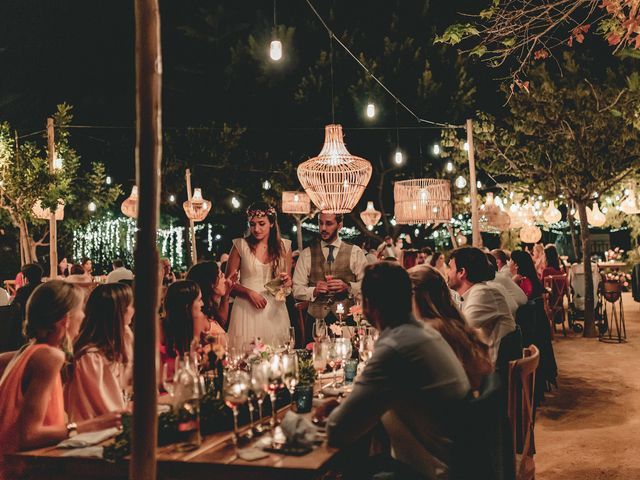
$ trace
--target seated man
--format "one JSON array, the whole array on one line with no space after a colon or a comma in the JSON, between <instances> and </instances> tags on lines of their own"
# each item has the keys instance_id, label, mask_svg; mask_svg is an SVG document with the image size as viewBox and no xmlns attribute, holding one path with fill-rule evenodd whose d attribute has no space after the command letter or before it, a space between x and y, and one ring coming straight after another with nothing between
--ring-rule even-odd
<instances>
[{"instance_id":1,"label":"seated man","mask_svg":"<svg viewBox=\"0 0 640 480\"><path fill-rule=\"evenodd\" d=\"M130 269L125 268L124 263L121 259L116 259L112 261L113 269L107 276L106 283L116 283L125 280L131 281L134 277L133 273Z\"/></svg>"},{"instance_id":2,"label":"seated man","mask_svg":"<svg viewBox=\"0 0 640 480\"><path fill-rule=\"evenodd\" d=\"M352 393L329 416L327 424L328 441L330 446L345 446L351 444L382 421L391 440L392 456L401 463L408 466L419 475L434 478L447 471L457 409L470 391L470 385L464 370L451 348L435 330L416 321L412 316L412 290L407 272L395 262L383 262L366 267L362 287L364 314L381 332L372 357L355 383Z\"/></svg>"}]
</instances>

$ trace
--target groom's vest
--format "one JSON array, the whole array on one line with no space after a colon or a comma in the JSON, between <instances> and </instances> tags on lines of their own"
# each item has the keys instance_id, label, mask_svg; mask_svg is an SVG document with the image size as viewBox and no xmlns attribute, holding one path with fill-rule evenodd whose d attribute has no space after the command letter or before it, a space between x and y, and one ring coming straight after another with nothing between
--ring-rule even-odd
<instances>
[{"instance_id":1,"label":"groom's vest","mask_svg":"<svg viewBox=\"0 0 640 480\"><path fill-rule=\"evenodd\" d=\"M320 241L310 245L311 263L309 279L309 286L314 286L320 281L325 281L325 275L331 273L334 279L340 279L348 284L356 280L355 274L351 271L350 262L353 245L342 242L334 261L330 267L323 255ZM335 314L336 307L337 303L342 303L344 307L345 315L349 315L349 309L352 304L347 292L339 294L334 294L330 296L323 294L318 296L314 301L309 304L308 310L308 314L315 318L325 318L331 310Z\"/></svg>"}]
</instances>

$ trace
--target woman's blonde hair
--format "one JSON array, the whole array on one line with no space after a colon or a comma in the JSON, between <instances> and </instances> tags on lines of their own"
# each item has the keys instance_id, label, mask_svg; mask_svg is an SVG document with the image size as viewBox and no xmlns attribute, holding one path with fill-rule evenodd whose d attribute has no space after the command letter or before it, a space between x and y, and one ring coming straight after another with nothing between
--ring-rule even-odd
<instances>
[{"instance_id":1,"label":"woman's blonde hair","mask_svg":"<svg viewBox=\"0 0 640 480\"><path fill-rule=\"evenodd\" d=\"M32 293L27 302L25 321L23 327L24 334L27 339L43 340L55 329L55 324L84 301L84 294L79 288L70 283L59 280L52 280L38 286Z\"/></svg>"}]
</instances>

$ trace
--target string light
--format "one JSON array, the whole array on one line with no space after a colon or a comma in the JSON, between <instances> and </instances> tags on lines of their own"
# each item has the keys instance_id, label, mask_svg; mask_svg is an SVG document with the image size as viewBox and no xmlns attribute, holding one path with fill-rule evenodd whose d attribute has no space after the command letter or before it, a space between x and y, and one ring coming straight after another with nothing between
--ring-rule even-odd
<instances>
[{"instance_id":1,"label":"string light","mask_svg":"<svg viewBox=\"0 0 640 480\"><path fill-rule=\"evenodd\" d=\"M439 155L441 151L440 146L438 144L434 144L433 149L434 156L435 155Z\"/></svg>"},{"instance_id":2,"label":"string light","mask_svg":"<svg viewBox=\"0 0 640 480\"><path fill-rule=\"evenodd\" d=\"M219 241L220 239L221 241L222 236L220 234L216 234L215 236L215 240Z\"/></svg>"},{"instance_id":3,"label":"string light","mask_svg":"<svg viewBox=\"0 0 640 480\"><path fill-rule=\"evenodd\" d=\"M458 189L462 189L466 187L467 183L466 179L462 176L458 176L455 181L455 185Z\"/></svg>"},{"instance_id":4,"label":"string light","mask_svg":"<svg viewBox=\"0 0 640 480\"><path fill-rule=\"evenodd\" d=\"M297 227L295 224L292 228L292 232L295 233L297 232Z\"/></svg>"},{"instance_id":5,"label":"string light","mask_svg":"<svg viewBox=\"0 0 640 480\"><path fill-rule=\"evenodd\" d=\"M107 185L111 185L112 184L112 180L111 176L107 176L105 180L105 182Z\"/></svg>"},{"instance_id":6,"label":"string light","mask_svg":"<svg viewBox=\"0 0 640 480\"><path fill-rule=\"evenodd\" d=\"M463 146L463 150L465 151L469 151L469 146L468 142L464 142Z\"/></svg>"},{"instance_id":7,"label":"string light","mask_svg":"<svg viewBox=\"0 0 640 480\"><path fill-rule=\"evenodd\" d=\"M53 166L54 170L59 170L63 168L63 164L64 162L63 158L59 157L58 157L54 159Z\"/></svg>"},{"instance_id":8,"label":"string light","mask_svg":"<svg viewBox=\"0 0 640 480\"><path fill-rule=\"evenodd\" d=\"M88 205L88 207L87 207L90 212L95 212L97 210L97 206L92 200Z\"/></svg>"},{"instance_id":9,"label":"string light","mask_svg":"<svg viewBox=\"0 0 640 480\"><path fill-rule=\"evenodd\" d=\"M234 209L236 209L240 208L240 202L236 196L233 196L231 200L231 203Z\"/></svg>"},{"instance_id":10,"label":"string light","mask_svg":"<svg viewBox=\"0 0 640 480\"><path fill-rule=\"evenodd\" d=\"M262 184L262 188L265 190L270 190L272 185L270 181L269 180L265 180Z\"/></svg>"},{"instance_id":11,"label":"string light","mask_svg":"<svg viewBox=\"0 0 640 480\"><path fill-rule=\"evenodd\" d=\"M270 49L269 51L270 57L273 61L277 61L281 60L283 54L283 50L281 41L277 39L272 40L270 44ZM276 11L276 0L274 0L273 7L273 16L274 36L277 32Z\"/></svg>"},{"instance_id":12,"label":"string light","mask_svg":"<svg viewBox=\"0 0 640 480\"><path fill-rule=\"evenodd\" d=\"M366 116L369 118L374 118L376 114L376 109L374 104L370 102L367 104L366 111Z\"/></svg>"},{"instance_id":13,"label":"string light","mask_svg":"<svg viewBox=\"0 0 640 480\"><path fill-rule=\"evenodd\" d=\"M446 167L445 168L447 172L452 172L454 168L453 163L450 161L446 163Z\"/></svg>"},{"instance_id":14,"label":"string light","mask_svg":"<svg viewBox=\"0 0 640 480\"><path fill-rule=\"evenodd\" d=\"M396 150L394 157L394 161L396 165L402 165L404 161L403 155L401 151L400 150Z\"/></svg>"},{"instance_id":15,"label":"string light","mask_svg":"<svg viewBox=\"0 0 640 480\"><path fill-rule=\"evenodd\" d=\"M478 189L479 187L480 189L482 188L482 184L480 180L478 180L476 184Z\"/></svg>"},{"instance_id":16,"label":"string light","mask_svg":"<svg viewBox=\"0 0 640 480\"><path fill-rule=\"evenodd\" d=\"M170 194L172 195L169 195L168 201L171 203L175 203L176 199L176 198L174 194Z\"/></svg>"}]
</instances>

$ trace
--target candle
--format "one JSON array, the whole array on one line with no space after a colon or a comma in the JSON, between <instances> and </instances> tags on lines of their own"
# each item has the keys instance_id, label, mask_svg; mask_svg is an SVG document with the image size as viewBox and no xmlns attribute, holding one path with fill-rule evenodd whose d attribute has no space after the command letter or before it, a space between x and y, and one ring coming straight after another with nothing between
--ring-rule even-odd
<instances>
[{"instance_id":1,"label":"candle","mask_svg":"<svg viewBox=\"0 0 640 480\"><path fill-rule=\"evenodd\" d=\"M336 313L339 314L344 314L344 307L342 303L338 303L336 306Z\"/></svg>"}]
</instances>

